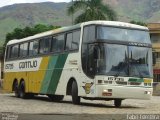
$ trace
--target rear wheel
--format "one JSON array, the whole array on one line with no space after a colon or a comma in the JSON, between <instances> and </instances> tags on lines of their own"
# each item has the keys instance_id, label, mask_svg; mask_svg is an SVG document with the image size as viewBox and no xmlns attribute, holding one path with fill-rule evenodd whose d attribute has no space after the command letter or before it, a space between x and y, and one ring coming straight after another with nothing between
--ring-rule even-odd
<instances>
[{"instance_id":1,"label":"rear wheel","mask_svg":"<svg viewBox=\"0 0 160 120\"><path fill-rule=\"evenodd\" d=\"M73 104L80 104L80 97L78 95L78 87L76 82L74 81L73 80L72 87L72 100Z\"/></svg>"},{"instance_id":2,"label":"rear wheel","mask_svg":"<svg viewBox=\"0 0 160 120\"><path fill-rule=\"evenodd\" d=\"M16 97L20 97L18 85L18 84L17 80L15 83L14 81L13 90L14 92Z\"/></svg>"},{"instance_id":3,"label":"rear wheel","mask_svg":"<svg viewBox=\"0 0 160 120\"><path fill-rule=\"evenodd\" d=\"M53 101L58 102L63 100L64 96L62 95L48 95L49 98Z\"/></svg>"},{"instance_id":4,"label":"rear wheel","mask_svg":"<svg viewBox=\"0 0 160 120\"><path fill-rule=\"evenodd\" d=\"M121 99L117 99L113 101L115 102L114 103L115 107L119 108L120 107L121 107L122 100Z\"/></svg>"},{"instance_id":5,"label":"rear wheel","mask_svg":"<svg viewBox=\"0 0 160 120\"><path fill-rule=\"evenodd\" d=\"M20 98L21 98L25 99L30 97L30 94L26 93L25 86L25 82L23 80L20 84L19 88L19 92Z\"/></svg>"}]
</instances>

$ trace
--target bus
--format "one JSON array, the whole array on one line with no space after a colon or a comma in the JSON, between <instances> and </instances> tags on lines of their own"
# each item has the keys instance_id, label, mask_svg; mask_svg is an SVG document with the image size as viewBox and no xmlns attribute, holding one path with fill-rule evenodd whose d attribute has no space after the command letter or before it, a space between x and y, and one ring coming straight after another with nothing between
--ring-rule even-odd
<instances>
[{"instance_id":1,"label":"bus","mask_svg":"<svg viewBox=\"0 0 160 120\"><path fill-rule=\"evenodd\" d=\"M128 23L112 21L89 21L68 27L63 27L58 29L49 31L25 38L12 40L7 43L6 48L4 68L4 90L10 92L14 92L16 97L25 98L29 98L35 95L47 95L52 101L61 101L67 95L71 95L73 104L80 104L81 98L88 100L114 100L114 107L120 107L123 99L150 99L153 91L152 84L153 80L152 61L152 48L148 28L141 26Z\"/></svg>"}]
</instances>

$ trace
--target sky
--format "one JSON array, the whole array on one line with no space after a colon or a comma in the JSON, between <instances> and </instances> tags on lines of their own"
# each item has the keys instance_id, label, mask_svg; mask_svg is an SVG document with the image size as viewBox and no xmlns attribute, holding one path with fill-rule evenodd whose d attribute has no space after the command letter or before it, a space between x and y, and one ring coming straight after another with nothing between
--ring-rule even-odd
<instances>
[{"instance_id":1,"label":"sky","mask_svg":"<svg viewBox=\"0 0 160 120\"><path fill-rule=\"evenodd\" d=\"M44 2L49 2L47 1L54 2L69 2L73 0L0 0L0 7L1 7L14 4L17 3L31 3Z\"/></svg>"}]
</instances>

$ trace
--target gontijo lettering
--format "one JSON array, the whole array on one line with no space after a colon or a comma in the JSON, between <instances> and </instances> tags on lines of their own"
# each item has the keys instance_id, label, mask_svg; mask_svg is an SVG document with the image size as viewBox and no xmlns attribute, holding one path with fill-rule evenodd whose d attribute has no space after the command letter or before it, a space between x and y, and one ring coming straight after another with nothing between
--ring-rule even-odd
<instances>
[{"instance_id":1,"label":"gontijo lettering","mask_svg":"<svg viewBox=\"0 0 160 120\"><path fill-rule=\"evenodd\" d=\"M29 61L21 62L19 63L19 67L20 69L29 68L36 68L37 66L37 60L33 60L35 61Z\"/></svg>"}]
</instances>

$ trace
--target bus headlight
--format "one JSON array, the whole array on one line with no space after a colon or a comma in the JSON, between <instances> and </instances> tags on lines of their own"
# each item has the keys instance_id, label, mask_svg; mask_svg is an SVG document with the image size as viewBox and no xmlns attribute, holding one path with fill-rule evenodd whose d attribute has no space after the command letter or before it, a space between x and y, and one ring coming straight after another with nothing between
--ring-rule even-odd
<instances>
[{"instance_id":1,"label":"bus headlight","mask_svg":"<svg viewBox=\"0 0 160 120\"><path fill-rule=\"evenodd\" d=\"M143 93L148 94L152 94L152 92L150 91L146 91Z\"/></svg>"}]
</instances>

